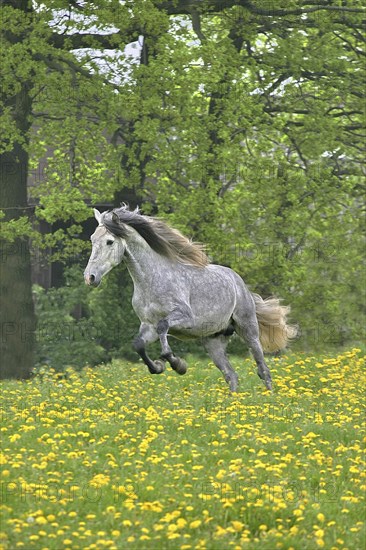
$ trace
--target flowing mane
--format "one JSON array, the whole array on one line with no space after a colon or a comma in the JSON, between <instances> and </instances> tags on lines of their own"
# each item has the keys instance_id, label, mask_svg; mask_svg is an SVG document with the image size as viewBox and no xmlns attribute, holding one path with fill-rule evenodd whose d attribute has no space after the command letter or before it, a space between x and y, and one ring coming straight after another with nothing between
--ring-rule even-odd
<instances>
[{"instance_id":1,"label":"flowing mane","mask_svg":"<svg viewBox=\"0 0 366 550\"><path fill-rule=\"evenodd\" d=\"M126 226L130 226L139 233L154 251L162 255L170 258L184 264L188 264L200 267L204 267L209 264L209 260L204 250L204 245L190 241L190 240L177 230L170 227L163 221L152 217L141 215L138 208L131 212L126 205L119 208L104 214L101 221L104 226L113 234L117 236L123 237L127 236Z\"/></svg>"}]
</instances>

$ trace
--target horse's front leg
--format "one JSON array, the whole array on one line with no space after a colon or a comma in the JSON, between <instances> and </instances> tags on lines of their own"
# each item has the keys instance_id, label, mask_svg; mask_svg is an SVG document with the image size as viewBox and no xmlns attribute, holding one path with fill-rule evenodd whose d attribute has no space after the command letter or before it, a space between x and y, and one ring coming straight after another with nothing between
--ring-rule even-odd
<instances>
[{"instance_id":1,"label":"horse's front leg","mask_svg":"<svg viewBox=\"0 0 366 550\"><path fill-rule=\"evenodd\" d=\"M150 357L147 354L145 348L148 344L155 342L159 337L156 331L153 326L145 323L141 323L139 333L136 337L133 342L133 347L136 352L140 355L144 362L147 366L151 374L158 374L162 373L165 369L165 365L163 361L152 361Z\"/></svg>"},{"instance_id":2,"label":"horse's front leg","mask_svg":"<svg viewBox=\"0 0 366 550\"><path fill-rule=\"evenodd\" d=\"M161 344L162 350L161 357L169 362L171 366L177 373L182 375L186 373L187 369L187 365L185 361L173 354L168 342L168 333L170 328L173 328L178 331L183 329L186 330L192 328L193 320L190 310L181 309L183 310L176 310L171 314L157 323L157 331Z\"/></svg>"}]
</instances>

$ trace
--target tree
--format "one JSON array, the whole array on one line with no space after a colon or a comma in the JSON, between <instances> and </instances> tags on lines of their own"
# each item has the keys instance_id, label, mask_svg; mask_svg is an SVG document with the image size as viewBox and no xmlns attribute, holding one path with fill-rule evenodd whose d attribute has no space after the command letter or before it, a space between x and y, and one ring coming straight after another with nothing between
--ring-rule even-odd
<instances>
[{"instance_id":1,"label":"tree","mask_svg":"<svg viewBox=\"0 0 366 550\"><path fill-rule=\"evenodd\" d=\"M32 192L39 202L35 212L36 219L69 221L69 229L50 234L45 242L72 254L83 248L74 237L80 232L80 223L89 215L85 200L121 199L128 188L133 199L145 199L145 211L157 211L194 237L207 242L214 260L232 265L266 295L275 291L294 302L300 312L315 302L323 302L322 319L333 321L350 299L341 284L346 278L357 293L360 289L356 271L361 252L359 220L362 186L362 116L364 39L361 31L364 12L361 2L313 1L276 2L274 6L259 2L222 0L162 2L142 0L123 3L117 1L32 3L25 1L2 2L2 45L7 55L2 69L3 145L1 149L5 252L2 295L5 306L2 320L4 376L26 376L31 371L34 322L31 297L29 258L29 234L39 244L39 237L30 229L26 187L29 164L33 170L42 154L48 157L44 181ZM142 43L140 63L127 63L125 45L138 40ZM332 279L333 284L312 290L308 276ZM9 290L15 283L18 305Z\"/></svg>"},{"instance_id":2,"label":"tree","mask_svg":"<svg viewBox=\"0 0 366 550\"><path fill-rule=\"evenodd\" d=\"M93 102L100 100L103 107L103 80L85 69L68 50L83 45L83 40L90 45L90 36L75 35L69 39L61 34L53 33L50 23L52 18L51 12L42 13L28 1L10 2L3 2L1 7L2 39L2 49L6 54L2 69L1 103L2 107L1 184L1 208L3 212L1 294L2 304L1 377L28 377L33 367L33 354L36 335L36 328L31 290L29 236L36 237L30 223L32 209L28 207L27 179L31 156L38 155L52 144L52 128L57 131L57 139L62 149L53 149L44 186L37 191L44 193L37 212L39 218L51 220L72 218L76 223L87 216L87 210L83 200L90 187L90 173L97 177L100 165L95 157L103 153L103 135L96 148L90 135L90 124L86 131L83 117L86 110L90 121L91 108L95 117L99 115L96 106L91 107L87 103L93 94ZM81 159L77 157L75 142L81 135L84 142L84 149L92 160L91 164L79 168ZM43 118L47 119L49 126L34 126ZM61 235L52 235L51 243L56 243ZM76 185L78 176L83 178L83 185ZM71 234L79 228L74 224L69 230ZM41 139L37 140L41 128L45 130ZM76 156L70 158L70 152L74 152ZM58 170L52 171L55 163ZM88 196L93 199L93 191Z\"/></svg>"},{"instance_id":3,"label":"tree","mask_svg":"<svg viewBox=\"0 0 366 550\"><path fill-rule=\"evenodd\" d=\"M136 152L129 144L140 143L140 161L144 160L144 188L150 203L157 204L160 212L168 212L169 220L208 244L214 260L234 267L263 294L277 293L293 304L295 313L308 334L308 341L341 342L353 335L359 336L362 288L359 284L359 266L363 265L362 252L365 241L361 226L364 165L363 151L364 125L362 101L364 94L364 40L361 30L364 11L360 4L342 5L326 2L297 2L294 7L280 2L268 10L259 2L211 2L202 7L195 3L177 2L173 12L181 17L178 32L155 31L153 56L147 66L135 67L134 78L139 84L136 104L131 102L130 114L138 121L131 136L130 126L121 126L121 136L131 153L130 164L137 167Z\"/></svg>"},{"instance_id":4,"label":"tree","mask_svg":"<svg viewBox=\"0 0 366 550\"><path fill-rule=\"evenodd\" d=\"M29 73L32 69L22 65L23 77L20 81L11 81L9 77L13 71L14 65L19 59L19 55L12 59L7 58L8 66L3 67L4 75L7 73L8 78L2 79L1 101L4 111L2 119L3 146L1 152L1 206L5 215L5 220L10 222L8 243L2 245L1 281L0 294L2 299L1 316L1 356L2 360L1 377L17 376L28 377L33 363L33 339L35 319L31 293L31 285L29 240L22 233L22 225L28 230L27 215L27 178L29 157L28 152L29 141L30 117L32 106L30 91ZM20 22L18 17L9 27L2 40L2 46L8 46L14 50L18 40L13 29ZM31 12L26 2L19 3L19 9L26 20ZM24 33L23 24L18 33ZM20 237L16 234L20 228Z\"/></svg>"}]
</instances>

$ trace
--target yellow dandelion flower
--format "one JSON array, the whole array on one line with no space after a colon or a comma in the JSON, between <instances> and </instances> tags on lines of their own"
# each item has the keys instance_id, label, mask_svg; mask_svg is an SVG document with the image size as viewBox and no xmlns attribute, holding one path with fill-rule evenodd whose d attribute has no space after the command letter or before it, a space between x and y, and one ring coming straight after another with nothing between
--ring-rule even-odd
<instances>
[{"instance_id":1,"label":"yellow dandelion flower","mask_svg":"<svg viewBox=\"0 0 366 550\"><path fill-rule=\"evenodd\" d=\"M243 523L239 521L233 520L231 523L235 531L238 532L242 531L243 527L244 529L244 525Z\"/></svg>"},{"instance_id":2,"label":"yellow dandelion flower","mask_svg":"<svg viewBox=\"0 0 366 550\"><path fill-rule=\"evenodd\" d=\"M186 527L184 526L187 525L187 521L183 518L178 518L177 521L177 526L180 528Z\"/></svg>"},{"instance_id":3,"label":"yellow dandelion flower","mask_svg":"<svg viewBox=\"0 0 366 550\"><path fill-rule=\"evenodd\" d=\"M224 528L218 525L217 524L214 536L216 537L220 537L225 535L227 534L227 530Z\"/></svg>"},{"instance_id":4,"label":"yellow dandelion flower","mask_svg":"<svg viewBox=\"0 0 366 550\"><path fill-rule=\"evenodd\" d=\"M123 520L122 523L122 525L126 527L130 527L132 526L132 522L129 520Z\"/></svg>"},{"instance_id":5,"label":"yellow dandelion flower","mask_svg":"<svg viewBox=\"0 0 366 550\"><path fill-rule=\"evenodd\" d=\"M200 520L195 520L191 522L190 521L189 528L191 529L195 529L199 527L201 525L202 521Z\"/></svg>"}]
</instances>

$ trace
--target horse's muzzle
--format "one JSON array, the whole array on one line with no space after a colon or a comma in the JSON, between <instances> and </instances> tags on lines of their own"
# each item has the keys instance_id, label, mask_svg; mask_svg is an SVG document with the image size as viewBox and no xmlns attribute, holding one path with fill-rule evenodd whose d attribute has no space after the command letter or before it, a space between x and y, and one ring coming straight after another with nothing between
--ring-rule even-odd
<instances>
[{"instance_id":1,"label":"horse's muzzle","mask_svg":"<svg viewBox=\"0 0 366 550\"><path fill-rule=\"evenodd\" d=\"M99 280L94 274L85 274L84 276L85 282L87 285L96 287L99 286L100 282L100 278Z\"/></svg>"}]
</instances>

